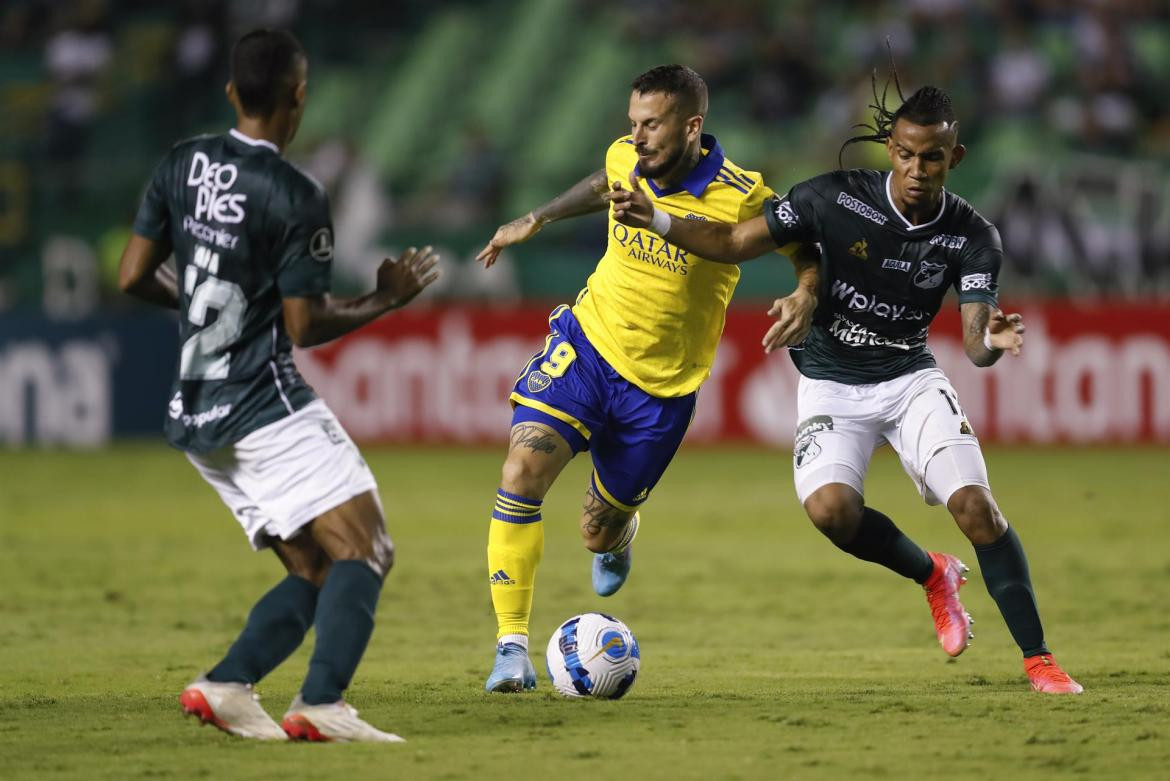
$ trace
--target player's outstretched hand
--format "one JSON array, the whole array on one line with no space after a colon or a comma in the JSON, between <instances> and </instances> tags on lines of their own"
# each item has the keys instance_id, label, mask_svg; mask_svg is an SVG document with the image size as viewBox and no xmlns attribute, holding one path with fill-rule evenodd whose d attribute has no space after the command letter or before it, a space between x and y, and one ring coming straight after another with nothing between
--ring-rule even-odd
<instances>
[{"instance_id":1,"label":"player's outstretched hand","mask_svg":"<svg viewBox=\"0 0 1170 781\"><path fill-rule=\"evenodd\" d=\"M612 204L614 217L617 222L636 228L648 228L653 217L654 207L648 196L639 187L637 174L630 172L629 179L630 190L625 189L620 181L614 181L611 190L602 195L602 199Z\"/></svg>"},{"instance_id":2,"label":"player's outstretched hand","mask_svg":"<svg viewBox=\"0 0 1170 781\"><path fill-rule=\"evenodd\" d=\"M767 354L780 347L799 344L806 338L811 328L813 314L817 304L816 296L801 288L786 297L776 299L767 314L776 319L761 341Z\"/></svg>"},{"instance_id":3,"label":"player's outstretched hand","mask_svg":"<svg viewBox=\"0 0 1170 781\"><path fill-rule=\"evenodd\" d=\"M476 261L483 263L485 269L491 267L496 261L500 253L505 247L526 241L538 232L542 225L531 212L525 216L512 221L499 227L491 240L476 256Z\"/></svg>"},{"instance_id":4,"label":"player's outstretched hand","mask_svg":"<svg viewBox=\"0 0 1170 781\"><path fill-rule=\"evenodd\" d=\"M406 250L397 260L385 259L377 270L377 290L387 295L392 303L392 308L404 306L415 297L426 287L438 279L441 272L435 267L440 257L433 252L432 246L425 246L421 251L413 247Z\"/></svg>"},{"instance_id":5,"label":"player's outstretched hand","mask_svg":"<svg viewBox=\"0 0 1170 781\"><path fill-rule=\"evenodd\" d=\"M1002 310L994 309L991 314L988 324L989 342L996 349L1010 351L1012 355L1019 356L1023 344L1023 335L1026 330L1019 313L1005 314Z\"/></svg>"}]
</instances>

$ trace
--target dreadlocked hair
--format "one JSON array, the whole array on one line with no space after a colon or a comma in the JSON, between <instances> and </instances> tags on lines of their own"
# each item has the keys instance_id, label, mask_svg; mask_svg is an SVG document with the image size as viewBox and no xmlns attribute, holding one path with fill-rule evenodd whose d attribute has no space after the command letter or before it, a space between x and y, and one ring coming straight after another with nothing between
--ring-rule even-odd
<instances>
[{"instance_id":1,"label":"dreadlocked hair","mask_svg":"<svg viewBox=\"0 0 1170 781\"><path fill-rule=\"evenodd\" d=\"M915 91L909 98L904 97L896 69L891 58L891 77L886 82L879 97L876 70L870 75L874 101L869 106L874 112L873 124L859 124L853 126L871 131L845 140L840 149L838 157L839 168L844 168L842 159L845 148L855 143L868 141L885 143L890 136L897 121L903 118L917 125L933 125L941 122L954 123L955 116L950 98L943 90L933 86L924 86ZM892 81L901 104L897 110L890 112L884 105Z\"/></svg>"}]
</instances>

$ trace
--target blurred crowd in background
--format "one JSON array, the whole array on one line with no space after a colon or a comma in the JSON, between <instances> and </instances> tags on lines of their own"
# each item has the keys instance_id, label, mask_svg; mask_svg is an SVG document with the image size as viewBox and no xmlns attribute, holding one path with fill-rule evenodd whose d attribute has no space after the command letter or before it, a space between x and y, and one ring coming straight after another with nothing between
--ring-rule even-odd
<instances>
[{"instance_id":1,"label":"blurred crowd in background","mask_svg":"<svg viewBox=\"0 0 1170 781\"><path fill-rule=\"evenodd\" d=\"M287 155L327 185L333 201L339 287L368 287L377 260L415 242L439 244L448 273L432 296L444 300L558 299L574 294L600 252L604 237L596 218L560 228L517 251L496 273L479 272L469 260L502 221L521 215L603 164L606 145L625 131L628 84L637 74L663 61L688 63L706 79L712 94L706 129L718 136L729 156L782 191L795 182L836 166L840 144L870 117L875 88L892 109L899 101L890 77L892 56L905 95L928 81L951 92L969 154L951 185L1001 227L1007 249L1006 288L1041 295L1170 298L1170 4L1163 0L901 0L722 0L718 3L663 0L494 0L487 2L292 0L190 0L159 4L140 0L6 0L0 7L0 310L38 310L63 319L128 304L115 291L117 260L145 182L161 155L179 138L228 128L233 118L223 95L231 42L254 26L289 27L301 38L310 56L310 102L303 128ZM883 149L868 144L845 152L846 166L882 166ZM746 275L743 296L772 297L780 277Z\"/></svg>"}]
</instances>

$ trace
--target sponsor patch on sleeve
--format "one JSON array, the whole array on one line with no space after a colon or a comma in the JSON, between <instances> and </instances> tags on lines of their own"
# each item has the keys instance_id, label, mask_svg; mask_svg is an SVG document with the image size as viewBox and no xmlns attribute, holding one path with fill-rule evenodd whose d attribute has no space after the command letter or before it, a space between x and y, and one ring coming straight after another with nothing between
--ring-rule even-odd
<instances>
[{"instance_id":1,"label":"sponsor patch on sleeve","mask_svg":"<svg viewBox=\"0 0 1170 781\"><path fill-rule=\"evenodd\" d=\"M990 290L992 283L991 273L975 273L963 275L960 280L960 292L965 292L975 290Z\"/></svg>"}]
</instances>

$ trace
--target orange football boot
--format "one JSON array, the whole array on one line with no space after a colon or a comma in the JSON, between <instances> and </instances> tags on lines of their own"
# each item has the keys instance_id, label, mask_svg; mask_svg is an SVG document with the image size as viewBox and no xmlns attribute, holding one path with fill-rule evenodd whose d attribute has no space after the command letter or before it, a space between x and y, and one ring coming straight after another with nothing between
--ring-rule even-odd
<instances>
[{"instance_id":1,"label":"orange football boot","mask_svg":"<svg viewBox=\"0 0 1170 781\"><path fill-rule=\"evenodd\" d=\"M969 628L974 622L959 600L959 589L968 580L962 575L970 570L958 558L948 554L929 552L929 556L934 563L934 570L923 585L935 625L937 637L944 651L952 657L957 657L966 649L973 636Z\"/></svg>"},{"instance_id":2,"label":"orange football boot","mask_svg":"<svg viewBox=\"0 0 1170 781\"><path fill-rule=\"evenodd\" d=\"M1025 658L1024 662L1026 673L1034 691L1043 693L1062 694L1079 694L1083 692L1083 687L1069 676L1056 662L1050 654L1041 654L1036 656Z\"/></svg>"}]
</instances>

